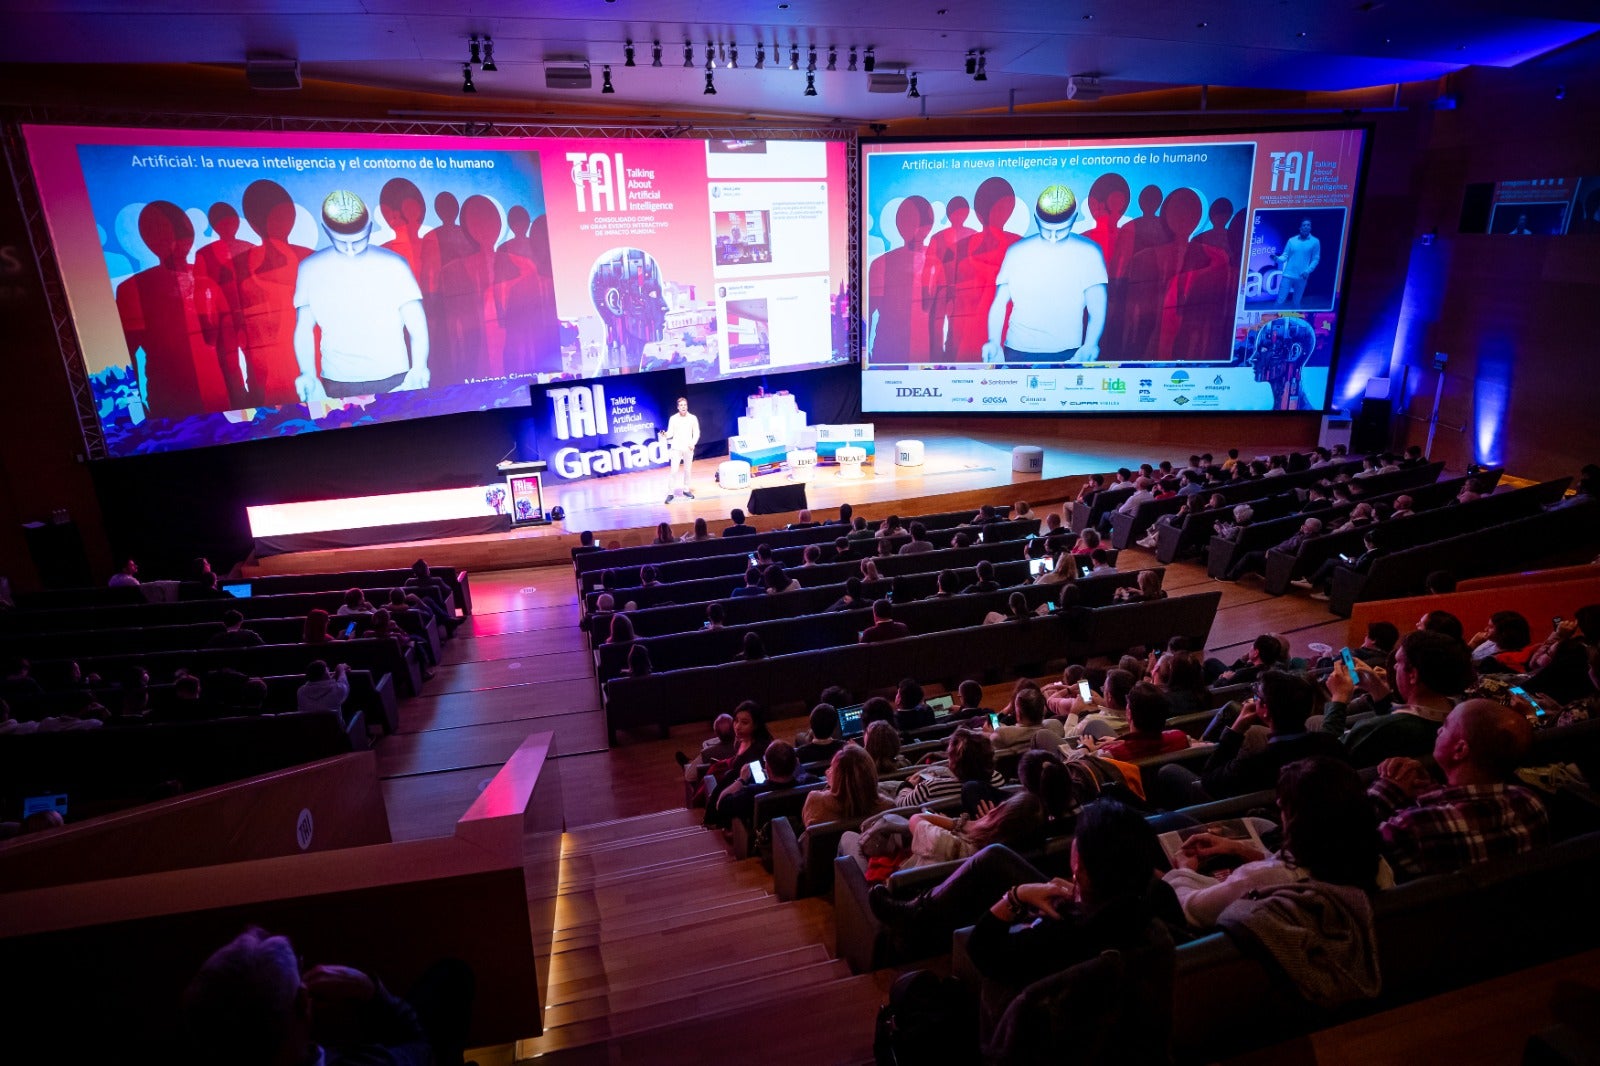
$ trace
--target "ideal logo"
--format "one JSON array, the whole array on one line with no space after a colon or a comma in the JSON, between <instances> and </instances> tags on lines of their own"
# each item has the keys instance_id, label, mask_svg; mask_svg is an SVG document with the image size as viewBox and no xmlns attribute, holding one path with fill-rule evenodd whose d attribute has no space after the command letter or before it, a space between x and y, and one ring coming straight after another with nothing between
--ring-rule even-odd
<instances>
[{"instance_id":1,"label":"ideal logo","mask_svg":"<svg viewBox=\"0 0 1600 1066\"><path fill-rule=\"evenodd\" d=\"M896 396L902 398L938 398L942 396L940 388L918 388L902 387L895 390Z\"/></svg>"},{"instance_id":2,"label":"ideal logo","mask_svg":"<svg viewBox=\"0 0 1600 1066\"><path fill-rule=\"evenodd\" d=\"M604 385L589 385L546 390L553 407L555 434L558 440L598 436L608 432Z\"/></svg>"},{"instance_id":3,"label":"ideal logo","mask_svg":"<svg viewBox=\"0 0 1600 1066\"><path fill-rule=\"evenodd\" d=\"M625 185L619 178L626 173L622 152L610 156L600 153L568 152L565 157L570 165L570 175L574 185L578 212L612 212L629 210Z\"/></svg>"},{"instance_id":4,"label":"ideal logo","mask_svg":"<svg viewBox=\"0 0 1600 1066\"><path fill-rule=\"evenodd\" d=\"M1125 394L1127 390L1127 385L1125 380L1118 378L1102 379L1101 390L1116 394Z\"/></svg>"}]
</instances>

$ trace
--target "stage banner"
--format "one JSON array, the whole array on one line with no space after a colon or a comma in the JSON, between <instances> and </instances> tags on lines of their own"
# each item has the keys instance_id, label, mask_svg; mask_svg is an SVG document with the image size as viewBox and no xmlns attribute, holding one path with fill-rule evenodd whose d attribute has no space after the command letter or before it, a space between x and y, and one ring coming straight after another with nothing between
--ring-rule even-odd
<instances>
[{"instance_id":1,"label":"stage banner","mask_svg":"<svg viewBox=\"0 0 1600 1066\"><path fill-rule=\"evenodd\" d=\"M563 381L532 387L533 443L539 457L549 464L549 475L565 482L669 465L668 447L659 438L676 408L677 399L685 395L686 376L682 367L643 374Z\"/></svg>"}]
</instances>

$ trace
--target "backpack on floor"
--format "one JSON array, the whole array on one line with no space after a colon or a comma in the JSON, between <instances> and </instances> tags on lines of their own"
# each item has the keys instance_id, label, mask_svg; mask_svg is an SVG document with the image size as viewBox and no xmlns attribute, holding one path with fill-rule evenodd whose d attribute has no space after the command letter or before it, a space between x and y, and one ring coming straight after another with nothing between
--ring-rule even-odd
<instances>
[{"instance_id":1,"label":"backpack on floor","mask_svg":"<svg viewBox=\"0 0 1600 1066\"><path fill-rule=\"evenodd\" d=\"M917 970L899 976L891 987L888 1000L878 1011L874 1039L874 1055L877 1066L907 1066L937 1062L974 1062L977 1055L977 1005L961 983L953 978L941 978L928 970Z\"/></svg>"}]
</instances>

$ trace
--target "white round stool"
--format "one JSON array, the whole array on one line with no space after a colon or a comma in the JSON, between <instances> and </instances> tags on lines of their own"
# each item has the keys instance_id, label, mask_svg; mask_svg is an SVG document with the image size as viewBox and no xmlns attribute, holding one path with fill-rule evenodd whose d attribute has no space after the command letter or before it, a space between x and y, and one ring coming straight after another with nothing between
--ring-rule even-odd
<instances>
[{"instance_id":1,"label":"white round stool","mask_svg":"<svg viewBox=\"0 0 1600 1066\"><path fill-rule=\"evenodd\" d=\"M717 479L720 485L725 488L740 488L749 485L752 467L748 462L741 460L729 460L721 463L718 468Z\"/></svg>"},{"instance_id":2,"label":"white round stool","mask_svg":"<svg viewBox=\"0 0 1600 1066\"><path fill-rule=\"evenodd\" d=\"M1012 456L1012 468L1014 472L1033 473L1041 473L1043 465L1043 449L1037 446L1018 446L1013 449Z\"/></svg>"},{"instance_id":3,"label":"white round stool","mask_svg":"<svg viewBox=\"0 0 1600 1066\"><path fill-rule=\"evenodd\" d=\"M851 446L838 448L836 455L839 466L839 478L844 479L861 479L864 475L861 468L866 458L865 449Z\"/></svg>"},{"instance_id":4,"label":"white round stool","mask_svg":"<svg viewBox=\"0 0 1600 1066\"><path fill-rule=\"evenodd\" d=\"M787 452L786 463L791 473L809 478L817 464L817 455L815 449L798 449Z\"/></svg>"},{"instance_id":5,"label":"white round stool","mask_svg":"<svg viewBox=\"0 0 1600 1066\"><path fill-rule=\"evenodd\" d=\"M925 449L923 441L911 439L896 441L895 450L895 461L897 466L908 467L923 466Z\"/></svg>"}]
</instances>

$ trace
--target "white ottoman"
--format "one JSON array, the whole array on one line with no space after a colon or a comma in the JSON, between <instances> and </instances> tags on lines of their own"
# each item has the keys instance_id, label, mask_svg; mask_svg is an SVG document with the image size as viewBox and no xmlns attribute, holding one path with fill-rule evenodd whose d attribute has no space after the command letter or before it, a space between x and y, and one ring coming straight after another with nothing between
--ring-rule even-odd
<instances>
[{"instance_id":1,"label":"white ottoman","mask_svg":"<svg viewBox=\"0 0 1600 1066\"><path fill-rule=\"evenodd\" d=\"M787 465L791 473L807 478L813 473L817 463L817 452L813 449L800 449L788 451L786 458Z\"/></svg>"},{"instance_id":2,"label":"white ottoman","mask_svg":"<svg viewBox=\"0 0 1600 1066\"><path fill-rule=\"evenodd\" d=\"M917 467L923 465L925 448L921 440L909 439L897 441L895 447L895 461L897 466L910 467Z\"/></svg>"},{"instance_id":3,"label":"white ottoman","mask_svg":"<svg viewBox=\"0 0 1600 1066\"><path fill-rule=\"evenodd\" d=\"M861 479L864 475L861 468L866 458L866 451L862 448L850 446L838 448L836 455L839 466L839 478L844 479Z\"/></svg>"},{"instance_id":4,"label":"white ottoman","mask_svg":"<svg viewBox=\"0 0 1600 1066\"><path fill-rule=\"evenodd\" d=\"M748 486L751 474L751 467L749 463L742 460L729 460L721 463L718 468L717 479L720 485L725 488L740 488Z\"/></svg>"},{"instance_id":5,"label":"white ottoman","mask_svg":"<svg viewBox=\"0 0 1600 1066\"><path fill-rule=\"evenodd\" d=\"M1012 468L1014 472L1033 473L1041 473L1043 465L1043 449L1037 446L1018 446L1013 449L1012 458Z\"/></svg>"}]
</instances>

